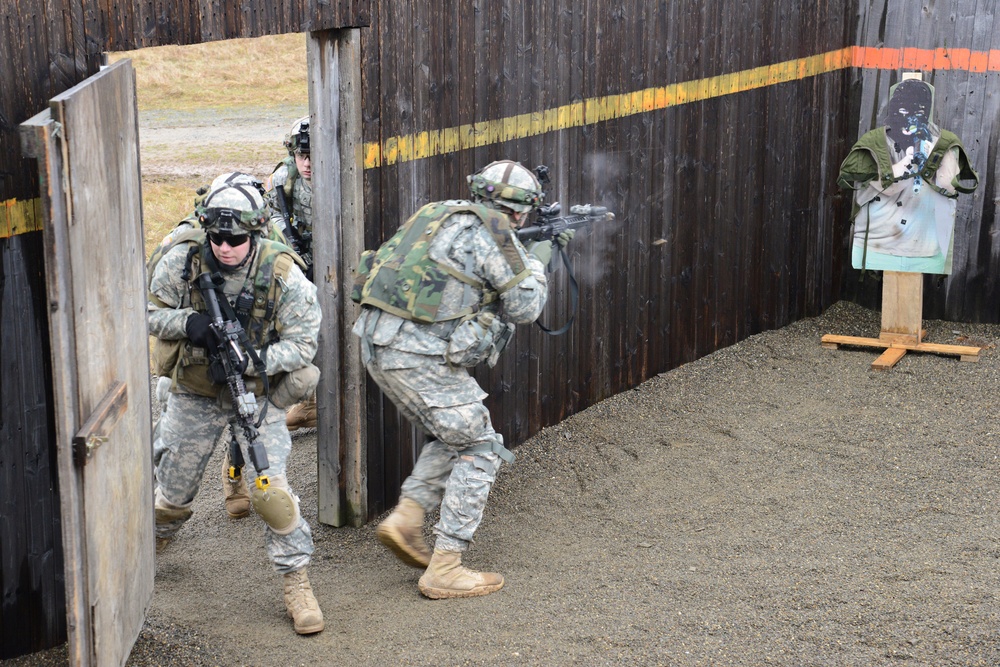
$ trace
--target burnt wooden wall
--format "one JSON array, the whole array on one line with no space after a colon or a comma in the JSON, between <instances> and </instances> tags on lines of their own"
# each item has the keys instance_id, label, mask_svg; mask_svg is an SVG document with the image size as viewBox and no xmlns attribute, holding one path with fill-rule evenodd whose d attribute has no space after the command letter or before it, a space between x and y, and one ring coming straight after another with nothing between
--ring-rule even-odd
<instances>
[{"instance_id":1,"label":"burnt wooden wall","mask_svg":"<svg viewBox=\"0 0 1000 667\"><path fill-rule=\"evenodd\" d=\"M465 176L492 160L506 158L550 166L554 183L548 199L570 204L590 202L608 206L619 218L610 228L579 234L570 247L582 293L576 323L569 334L553 339L523 325L496 370L476 372L486 391L497 430L514 446L547 425L658 374L752 335L820 312L837 298L843 244L843 200L836 188L836 166L855 138L856 124L848 123L849 64L815 76L792 75L787 80L724 95L709 78L747 71L746 78L761 77L754 69L847 48L856 33L855 14L839 2L786 0L756 3L576 0L524 3L513 0L383 0L372 5L372 29L363 32L364 138L377 162L365 171L366 247L378 247L421 203L466 196ZM369 384L369 507L374 513L392 506L421 438ZM518 134L517 117L584 101L593 108L630 103L606 97L688 82L670 106L612 120ZM552 296L542 321L559 325L570 315L565 270L552 278ZM442 149L455 135L440 130L478 123L491 140L468 128L457 131L461 141L486 144L459 150Z\"/></svg>"},{"instance_id":2,"label":"burnt wooden wall","mask_svg":"<svg viewBox=\"0 0 1000 667\"><path fill-rule=\"evenodd\" d=\"M904 0L879 0L864 7L856 41L861 46L878 47L880 58L870 66L854 69L851 82L859 118L853 137L883 124L890 85L900 82L900 71L923 71L923 79L935 87L934 120L941 127L955 132L961 139L980 177L980 188L972 195L960 195L955 230L953 273L949 276L924 276L924 318L1000 323L1000 229L997 218L998 145L1000 141L1000 98L997 94L1000 48L1000 19L995 1L959 0L911 3ZM844 296L875 309L880 306L881 284L875 280L859 281L859 273L845 261Z\"/></svg>"},{"instance_id":3,"label":"burnt wooden wall","mask_svg":"<svg viewBox=\"0 0 1000 667\"><path fill-rule=\"evenodd\" d=\"M3 390L0 405L0 589L3 593L0 620L0 660L52 646L66 640L64 590L47 325L37 164L22 156L18 125L47 107L48 100L97 72L105 52L171 44L188 44L217 40L368 25L370 0L242 0L238 3L213 0L145 0L138 2L79 0L3 0L0 4L0 386Z\"/></svg>"},{"instance_id":4,"label":"burnt wooden wall","mask_svg":"<svg viewBox=\"0 0 1000 667\"><path fill-rule=\"evenodd\" d=\"M52 638L65 637L67 620L63 611L65 584L60 534L60 513L56 469L56 449L51 399L52 393L47 314L38 304L45 304L45 279L41 269L43 253L41 233L0 238L0 416L0 604L0 659L18 655L28 648L40 648L51 644Z\"/></svg>"}]
</instances>

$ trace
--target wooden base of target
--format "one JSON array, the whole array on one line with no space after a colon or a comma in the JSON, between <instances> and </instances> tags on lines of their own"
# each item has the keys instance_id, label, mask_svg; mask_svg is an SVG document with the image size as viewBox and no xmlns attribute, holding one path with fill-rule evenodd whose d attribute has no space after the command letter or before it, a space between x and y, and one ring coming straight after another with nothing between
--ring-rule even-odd
<instances>
[{"instance_id":1,"label":"wooden base of target","mask_svg":"<svg viewBox=\"0 0 1000 667\"><path fill-rule=\"evenodd\" d=\"M829 334L822 336L821 343L824 348L835 349L842 345L879 348L885 350L872 364L872 368L879 370L890 370L909 352L923 352L958 356L961 361L978 362L981 348L969 346L948 345L923 342L925 332L922 328L922 300L923 274L885 271L883 275L883 298L881 331L878 338L870 338Z\"/></svg>"}]
</instances>

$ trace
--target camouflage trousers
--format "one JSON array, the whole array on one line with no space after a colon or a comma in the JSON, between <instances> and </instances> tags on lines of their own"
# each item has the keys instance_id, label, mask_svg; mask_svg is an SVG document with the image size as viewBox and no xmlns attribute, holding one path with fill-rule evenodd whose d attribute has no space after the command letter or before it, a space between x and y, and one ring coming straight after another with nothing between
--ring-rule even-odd
<instances>
[{"instance_id":1,"label":"camouflage trousers","mask_svg":"<svg viewBox=\"0 0 1000 667\"><path fill-rule=\"evenodd\" d=\"M174 393L169 396L168 405L159 422L158 462L155 468L156 491L155 498L157 505L178 509L189 508L198 492L205 469L221 433L227 429L231 412L220 407L217 400L189 394ZM314 549L310 526L301 516L298 527L286 535L278 535L265 523L265 547L275 570L282 575L307 566ZM272 485L286 489L294 496L286 480L286 462L291 449L291 439L286 427L284 411L269 403L266 419L259 427L259 440L267 451L269 468L265 471ZM246 463L243 471L248 488L252 488L257 475L250 460L242 433L237 427L238 438ZM170 538L178 531L187 519L180 519L156 525L157 537ZM228 445L228 435L224 442Z\"/></svg>"},{"instance_id":2,"label":"camouflage trousers","mask_svg":"<svg viewBox=\"0 0 1000 667\"><path fill-rule=\"evenodd\" d=\"M424 445L412 472L402 485L401 496L412 499L429 512L440 504L440 519L435 526L436 548L451 551L466 551L482 519L488 496L500 466L500 457L494 453L463 454L463 450L496 442L502 445L502 436L493 429L489 413L482 400L487 395L465 368L448 366L441 357L407 353L385 347L373 346L374 355L367 360L367 369L384 393L410 421L418 425L434 438Z\"/></svg>"}]
</instances>

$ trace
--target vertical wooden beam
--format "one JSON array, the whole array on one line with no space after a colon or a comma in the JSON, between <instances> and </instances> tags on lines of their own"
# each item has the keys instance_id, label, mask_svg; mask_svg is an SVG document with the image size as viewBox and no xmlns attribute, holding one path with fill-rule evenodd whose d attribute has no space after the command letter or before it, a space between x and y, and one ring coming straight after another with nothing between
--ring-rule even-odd
<instances>
[{"instance_id":1,"label":"vertical wooden beam","mask_svg":"<svg viewBox=\"0 0 1000 667\"><path fill-rule=\"evenodd\" d=\"M917 344L921 342L923 287L923 273L883 271L883 292L880 340L884 342L895 343Z\"/></svg>"},{"instance_id":2,"label":"vertical wooden beam","mask_svg":"<svg viewBox=\"0 0 1000 667\"><path fill-rule=\"evenodd\" d=\"M365 371L361 365L358 342L350 331L356 315L355 305L348 298L353 270L363 247L363 165L361 123L361 41L358 29L310 32L307 47L312 146L315 278L323 315L316 365L322 370L318 393L318 431L317 440L319 521L332 526L360 525L367 519L367 468L365 404Z\"/></svg>"},{"instance_id":3,"label":"vertical wooden beam","mask_svg":"<svg viewBox=\"0 0 1000 667\"><path fill-rule=\"evenodd\" d=\"M55 136L62 130L48 109L20 124L22 149L25 156L36 158L49 178L40 183L45 224L44 228L45 276L47 297L50 303L49 322L50 348L54 368L62 371L53 373L53 402L67 407L54 411L55 423L64 562L75 566L65 568L65 585L69 664L86 666L92 664L95 649L91 632L92 619L89 598L89 569L84 533L84 477L82 469L74 466L70 441L77 428L72 416L80 410L76 366L76 352L70 320L55 313L76 313L70 274L63 267L68 267L70 245L66 231L68 225L54 222L69 216L65 191L65 169L62 142Z\"/></svg>"}]
</instances>

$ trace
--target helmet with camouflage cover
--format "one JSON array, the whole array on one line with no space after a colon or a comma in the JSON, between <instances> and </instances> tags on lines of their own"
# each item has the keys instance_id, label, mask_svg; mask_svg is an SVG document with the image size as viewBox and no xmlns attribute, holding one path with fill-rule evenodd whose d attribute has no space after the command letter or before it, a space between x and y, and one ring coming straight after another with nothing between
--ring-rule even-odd
<instances>
[{"instance_id":1,"label":"helmet with camouflage cover","mask_svg":"<svg viewBox=\"0 0 1000 667\"><path fill-rule=\"evenodd\" d=\"M469 175L467 179L471 191L476 201L504 207L516 212L528 212L540 206L544 197L541 185L535 175L521 164L510 160L502 160L491 163L475 174Z\"/></svg>"},{"instance_id":2,"label":"helmet with camouflage cover","mask_svg":"<svg viewBox=\"0 0 1000 667\"><path fill-rule=\"evenodd\" d=\"M294 156L297 152L306 155L310 154L310 116L305 116L294 122L284 140L284 145L288 151L290 156Z\"/></svg>"},{"instance_id":3,"label":"helmet with camouflage cover","mask_svg":"<svg viewBox=\"0 0 1000 667\"><path fill-rule=\"evenodd\" d=\"M243 172L230 172L219 175L209 186L208 191L212 191L222 187L224 185L229 185L240 184L251 185L257 189L259 193L263 196L266 191L261 180L250 174Z\"/></svg>"},{"instance_id":4,"label":"helmet with camouflage cover","mask_svg":"<svg viewBox=\"0 0 1000 667\"><path fill-rule=\"evenodd\" d=\"M261 195L256 186L251 183L226 182L224 178L221 184L211 188L195 209L201 226L207 231L234 236L260 233L265 229L268 219L268 213Z\"/></svg>"}]
</instances>

